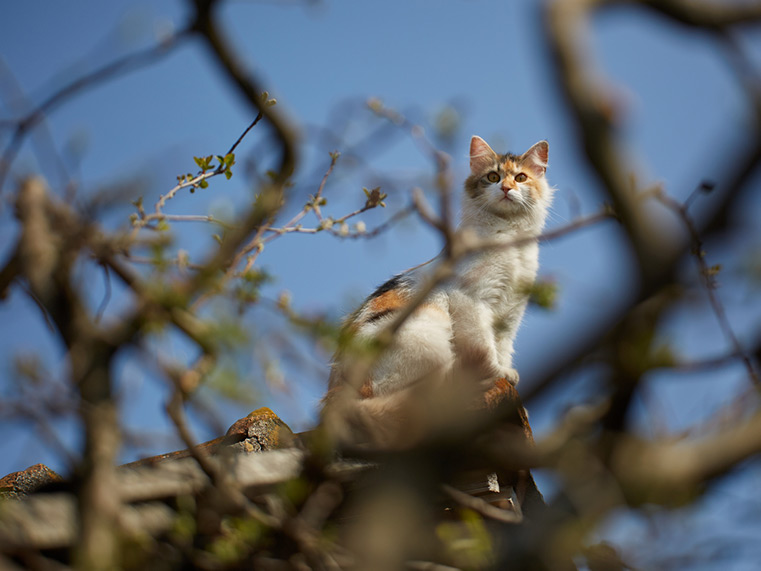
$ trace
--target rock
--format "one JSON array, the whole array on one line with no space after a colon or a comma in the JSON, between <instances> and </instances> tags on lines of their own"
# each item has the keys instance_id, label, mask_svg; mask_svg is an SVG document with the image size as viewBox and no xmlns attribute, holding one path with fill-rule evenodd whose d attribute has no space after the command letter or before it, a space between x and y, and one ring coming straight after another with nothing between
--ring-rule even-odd
<instances>
[{"instance_id":1,"label":"rock","mask_svg":"<svg viewBox=\"0 0 761 571\"><path fill-rule=\"evenodd\" d=\"M45 486L51 483L62 481L62 477L43 464L36 464L22 471L15 472L7 475L0 480L0 498L19 498L31 494Z\"/></svg>"},{"instance_id":2,"label":"rock","mask_svg":"<svg viewBox=\"0 0 761 571\"><path fill-rule=\"evenodd\" d=\"M244 418L238 420L228 429L225 438L230 439L236 437L240 437L242 449L249 452L258 452L291 447L296 444L296 437L289 427L270 409L265 406L252 412Z\"/></svg>"},{"instance_id":3,"label":"rock","mask_svg":"<svg viewBox=\"0 0 761 571\"><path fill-rule=\"evenodd\" d=\"M252 412L247 416L236 421L228 430L226 435L198 445L199 448L212 455L217 454L221 451L230 449L248 452L257 452L273 450L291 447L297 443L297 438L288 426L270 409L265 406ZM154 465L167 460L186 458L191 456L190 450L186 449L137 460L124 466L129 467L136 467Z\"/></svg>"}]
</instances>

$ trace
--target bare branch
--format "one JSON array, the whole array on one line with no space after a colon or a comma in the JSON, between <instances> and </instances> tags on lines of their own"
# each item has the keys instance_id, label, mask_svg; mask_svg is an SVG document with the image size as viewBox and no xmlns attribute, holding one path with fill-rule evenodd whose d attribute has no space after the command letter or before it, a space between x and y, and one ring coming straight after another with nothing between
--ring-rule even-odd
<instances>
[{"instance_id":1,"label":"bare branch","mask_svg":"<svg viewBox=\"0 0 761 571\"><path fill-rule=\"evenodd\" d=\"M517 524L523 520L522 516L514 511L507 510L496 507L478 497L467 494L449 485L443 484L442 489L445 494L464 507L466 507L488 518L505 523Z\"/></svg>"},{"instance_id":2,"label":"bare branch","mask_svg":"<svg viewBox=\"0 0 761 571\"><path fill-rule=\"evenodd\" d=\"M0 158L0 192L3 187L8 174L25 136L50 113L69 99L85 90L118 76L154 63L162 57L167 55L186 38L189 30L182 30L156 45L123 57L74 80L51 95L24 117L16 121L16 127Z\"/></svg>"},{"instance_id":3,"label":"bare branch","mask_svg":"<svg viewBox=\"0 0 761 571\"><path fill-rule=\"evenodd\" d=\"M745 352L730 323L723 305L716 294L716 287L714 283L714 270L708 266L700 235L694 223L687 210L689 200L684 204L680 204L664 192L657 192L658 199L681 218L689 232L693 246L693 254L698 266L701 281L703 285L714 313L724 334L732 345L735 355L739 355L745 367L751 382L758 387L761 382L752 364L749 356Z\"/></svg>"}]
</instances>

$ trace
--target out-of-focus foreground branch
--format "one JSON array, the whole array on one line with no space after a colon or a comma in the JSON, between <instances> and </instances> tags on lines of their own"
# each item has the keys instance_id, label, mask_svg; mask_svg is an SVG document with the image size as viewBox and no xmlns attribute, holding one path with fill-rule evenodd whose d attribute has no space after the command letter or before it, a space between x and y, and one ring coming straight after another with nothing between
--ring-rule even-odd
<instances>
[{"instance_id":1,"label":"out-of-focus foreground branch","mask_svg":"<svg viewBox=\"0 0 761 571\"><path fill-rule=\"evenodd\" d=\"M241 65L217 16L220 0L192 0L192 23L182 37L197 38L252 112L251 125L225 155L196 158L200 173L182 176L148 215L139 199L131 231L111 233L48 190L40 179L25 179L17 194L18 241L0 273L0 292L21 283L66 345L70 382L77 388L85 434L84 453L71 481L54 483L46 492L0 506L0 550L16 562L72 561L84 569L139 567L152 557L166 556L167 566L209 568L247 565L265 569L436 568L563 569L585 550L601 522L615 510L690 501L720 476L761 452L761 421L754 386L718 412L731 419L697 438L673 435L648 439L631 429L632 408L650 371L681 365L658 344L658 327L689 286L679 269L691 255L698 256L698 289L708 291L711 307L729 341L730 353L713 362L742 361L748 379L756 378L754 358L761 346L743 346L716 293L701 246L730 228L730 209L745 195L761 160L761 103L750 64L726 43L737 25L761 20L757 5L655 0L558 0L545 4L544 30L558 82L576 126L582 151L614 206L543 234L544 239L558 238L616 216L629 246L638 284L597 329L564 343L572 349L551 363L544 379L524 379L520 389L528 402L590 363L603 370L598 400L572 409L536 444L516 390L501 380L475 407L468 392L429 391L424 385L411 391L410 413L429 420L428 434L404 451L344 447L342 459L319 430L296 439L270 412L240 420L221 441L197 446L184 410L217 365L222 345L208 315L206 301L231 294L236 279L249 285L263 278L254 267L266 243L287 234L375 235L358 223L351 232L347 221L385 203L381 188L365 189L365 204L336 219L325 214L326 187L341 159L336 151L304 207L285 221L276 221L291 196L287 191L300 167L295 129L264 92L262 82ZM587 44L595 14L614 5L645 9L655 15L704 30L731 52L730 63L748 100L750 118L743 148L733 149L720 185L704 198L712 206L697 216L688 211L694 199L678 202L662 188L637 188L619 124L621 110ZM187 451L119 468L114 467L121 438L111 373L116 357L127 346L148 356L171 385L168 413ZM433 164L433 189L440 199L437 213L417 191L402 216L414 211L441 236L446 254L427 287L388 329L375 351L358 355L356 376L360 382L414 308L474 250L512 246L475 242L452 227L450 160L410 120L372 100L369 108L407 132ZM266 145L280 154L272 176L251 184L253 198L232 222L201 215L173 215L164 209L184 191L204 187L212 177L231 176L237 146L255 125L270 129ZM160 249L168 222L200 221L222 227L218 247L199 262L179 253L170 260L176 270L159 281L135 267L165 263L140 252ZM115 320L102 322L89 311L76 268L93 260L129 289L132 302ZM76 81L19 123L0 167L0 186L27 131L62 100L87 85ZM298 314L284 297L270 303L279 316L333 346L346 342L331 324ZM170 362L150 349L151 331L165 327L184 336L196 351L186 364ZM556 476L558 492L546 507L528 469L545 468ZM665 204L679 215L669 224L651 213ZM116 64L93 76L94 83L124 68ZM743 414L731 414L740 397L745 397ZM253 286L246 303L260 302ZM315 227L302 225L313 214ZM73 559L59 551L71 547Z\"/></svg>"}]
</instances>

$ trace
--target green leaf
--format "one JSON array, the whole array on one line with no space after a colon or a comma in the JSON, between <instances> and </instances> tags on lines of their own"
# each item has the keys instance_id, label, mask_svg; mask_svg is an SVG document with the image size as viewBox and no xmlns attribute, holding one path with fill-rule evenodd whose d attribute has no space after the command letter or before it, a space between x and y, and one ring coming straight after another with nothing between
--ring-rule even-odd
<instances>
[{"instance_id":1,"label":"green leaf","mask_svg":"<svg viewBox=\"0 0 761 571\"><path fill-rule=\"evenodd\" d=\"M272 275L263 270L257 269L252 269L245 273L242 277L246 282L253 284L257 286L266 283L274 281L274 279Z\"/></svg>"},{"instance_id":2,"label":"green leaf","mask_svg":"<svg viewBox=\"0 0 761 571\"><path fill-rule=\"evenodd\" d=\"M213 159L213 154L205 157L194 157L194 160L198 167L204 172L211 168L211 162Z\"/></svg>"},{"instance_id":3,"label":"green leaf","mask_svg":"<svg viewBox=\"0 0 761 571\"><path fill-rule=\"evenodd\" d=\"M717 276L720 272L722 267L721 264L717 264L707 268L704 273L709 277L713 277Z\"/></svg>"},{"instance_id":4,"label":"green leaf","mask_svg":"<svg viewBox=\"0 0 761 571\"><path fill-rule=\"evenodd\" d=\"M200 188L204 189L208 187L209 185L208 181L206 179L202 179L198 184L199 184Z\"/></svg>"},{"instance_id":5,"label":"green leaf","mask_svg":"<svg viewBox=\"0 0 761 571\"><path fill-rule=\"evenodd\" d=\"M551 310L555 308L557 302L558 292L558 287L555 282L548 280L538 280L530 288L528 292L530 297L530 302L546 310Z\"/></svg>"},{"instance_id":6,"label":"green leaf","mask_svg":"<svg viewBox=\"0 0 761 571\"><path fill-rule=\"evenodd\" d=\"M654 368L667 367L675 367L679 362L679 358L674 349L670 344L664 343L651 348L650 355L650 367Z\"/></svg>"},{"instance_id":7,"label":"green leaf","mask_svg":"<svg viewBox=\"0 0 761 571\"><path fill-rule=\"evenodd\" d=\"M374 208L378 206L384 207L386 206L383 201L387 196L387 194L380 191L380 187L373 188L371 191L363 187L363 190L367 198L365 205L366 209Z\"/></svg>"},{"instance_id":8,"label":"green leaf","mask_svg":"<svg viewBox=\"0 0 761 571\"><path fill-rule=\"evenodd\" d=\"M225 172L225 176L228 181L232 176L233 172L229 169L228 168Z\"/></svg>"}]
</instances>

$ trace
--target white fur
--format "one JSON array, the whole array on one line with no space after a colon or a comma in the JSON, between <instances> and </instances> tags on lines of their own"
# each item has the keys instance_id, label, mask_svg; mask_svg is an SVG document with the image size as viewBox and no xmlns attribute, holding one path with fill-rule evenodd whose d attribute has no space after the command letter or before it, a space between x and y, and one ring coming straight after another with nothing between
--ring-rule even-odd
<instances>
[{"instance_id":1,"label":"white fur","mask_svg":"<svg viewBox=\"0 0 761 571\"><path fill-rule=\"evenodd\" d=\"M438 287L402 325L390 346L374 366L369 379L349 379L351 355L339 353L333 366L323 419L329 425L344 426L336 432L351 440L366 439L380 446L401 446L411 444L431 421L430 415L453 404L445 400L432 401L440 384L448 379L464 380L466 384L450 385L465 405L496 378L504 377L516 384L519 376L512 366L513 343L527 305L529 293L538 269L538 246L536 239L545 224L553 193L544 176L548 148L546 142L537 143L519 159L540 192L533 192L529 183L515 181L515 173L504 173L497 166L498 157L482 139L474 137L471 142L471 176L469 180L471 191L464 194L460 230L473 233L485 242L506 244L504 248L483 249L460 262L453 278ZM360 340L374 340L395 316L393 311L384 314L395 302L411 298L424 281L430 264L425 264L397 277L369 298L347 323ZM337 391L347 381L366 392L369 380L372 397L357 400L336 399ZM500 181L490 184L483 178L493 166L502 176ZM380 299L391 291L396 296Z\"/></svg>"},{"instance_id":2,"label":"white fur","mask_svg":"<svg viewBox=\"0 0 761 571\"><path fill-rule=\"evenodd\" d=\"M451 369L454 362L454 353L451 343L452 335L452 325L448 313L440 308L446 304L446 297L439 295L435 302L420 308L405 322L396 334L392 347L387 350L376 365L372 378L373 396L382 396L403 388L413 382L429 375L437 375L442 376ZM381 320L360 328L360 335L372 337L380 327L386 326L385 320Z\"/></svg>"},{"instance_id":3,"label":"white fur","mask_svg":"<svg viewBox=\"0 0 761 571\"><path fill-rule=\"evenodd\" d=\"M376 365L372 375L373 396L387 395L404 388L428 376L443 376L455 367L470 372L482 380L504 377L517 383L517 375L512 367L513 343L527 304L529 291L538 270L538 246L534 238L539 235L544 225L552 197L552 191L543 175L547 165L536 151L542 143L538 143L521 157L530 168L541 191L533 194L528 183L518 183L506 176L499 182L483 186L483 191L474 197L465 193L462 207L461 230L469 230L485 241L508 243L527 238L525 242L500 249L490 249L474 254L460 264L453 279L439 287L429 299L402 326L390 347ZM371 299L355 316L358 337L372 339L387 323L391 316L369 321ZM470 149L477 148L471 159L471 167L477 175L483 169L484 161L496 160L496 156L482 139L474 138ZM406 291L414 291L424 279L427 267L409 271L403 280ZM340 373L340 362L330 383L334 386Z\"/></svg>"},{"instance_id":4,"label":"white fur","mask_svg":"<svg viewBox=\"0 0 761 571\"><path fill-rule=\"evenodd\" d=\"M504 377L515 384L519 379L512 365L513 343L528 302L529 291L538 270L538 246L536 239L545 223L553 193L544 176L548 148L546 142L539 142L520 157L522 166L535 182L540 192L533 192L528 182L518 183L514 173L506 173L497 167L498 157L482 139L474 137L471 142L471 176L466 183L472 191L464 193L460 229L490 243L504 243L505 247L482 250L461 261L453 278L438 287L402 325L390 346L374 366L369 379L349 379L351 355L339 353L333 366L323 419L329 425L336 421L345 428L338 432L351 439L367 439L381 446L410 444L424 430L427 416L446 409L447 401L431 401L441 382L452 379L476 382L450 386L467 407L467 400L479 396L478 387L489 386L494 379ZM411 298L424 281L430 265L426 264L397 277L369 298L347 323L360 340L374 340L395 316L392 305ZM337 390L348 381L366 396L368 386L373 397L356 400L336 399ZM484 177L494 166L502 180L489 185Z\"/></svg>"}]
</instances>

